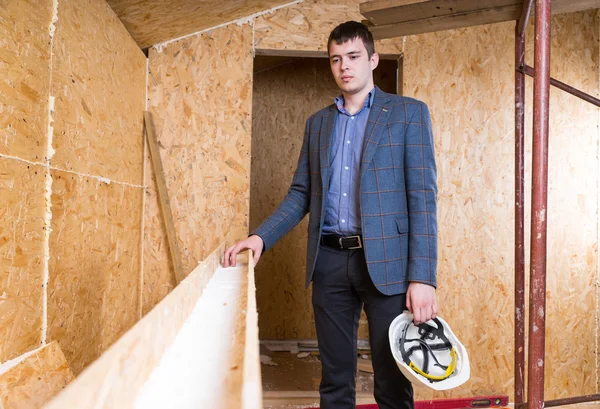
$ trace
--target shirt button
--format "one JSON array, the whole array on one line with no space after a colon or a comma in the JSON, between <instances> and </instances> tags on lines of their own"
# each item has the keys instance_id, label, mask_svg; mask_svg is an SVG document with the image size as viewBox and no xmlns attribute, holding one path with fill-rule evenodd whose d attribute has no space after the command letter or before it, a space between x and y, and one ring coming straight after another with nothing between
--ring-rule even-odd
<instances>
[{"instance_id":1,"label":"shirt button","mask_svg":"<svg viewBox=\"0 0 600 409\"><path fill-rule=\"evenodd\" d=\"M343 193L344 198L346 196L348 195L345 193Z\"/></svg>"},{"instance_id":2,"label":"shirt button","mask_svg":"<svg viewBox=\"0 0 600 409\"><path fill-rule=\"evenodd\" d=\"M347 144L350 144L350 141L348 139Z\"/></svg>"},{"instance_id":3,"label":"shirt button","mask_svg":"<svg viewBox=\"0 0 600 409\"><path fill-rule=\"evenodd\" d=\"M345 166L344 169L347 170L349 169L348 166Z\"/></svg>"},{"instance_id":4,"label":"shirt button","mask_svg":"<svg viewBox=\"0 0 600 409\"><path fill-rule=\"evenodd\" d=\"M345 219L342 219L341 222L344 223L345 223Z\"/></svg>"},{"instance_id":5,"label":"shirt button","mask_svg":"<svg viewBox=\"0 0 600 409\"><path fill-rule=\"evenodd\" d=\"M354 120L354 116L351 116L351 119Z\"/></svg>"}]
</instances>

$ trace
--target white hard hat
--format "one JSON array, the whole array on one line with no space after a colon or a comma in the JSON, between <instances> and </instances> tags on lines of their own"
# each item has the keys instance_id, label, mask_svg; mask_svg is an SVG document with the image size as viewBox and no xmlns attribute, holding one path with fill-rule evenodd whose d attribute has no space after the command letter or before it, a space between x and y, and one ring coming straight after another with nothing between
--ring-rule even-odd
<instances>
[{"instance_id":1,"label":"white hard hat","mask_svg":"<svg viewBox=\"0 0 600 409\"><path fill-rule=\"evenodd\" d=\"M436 390L445 390L457 387L467 381L470 376L470 365L466 349L458 340L448 325L442 318L438 317L417 326L413 322L413 314L406 311L394 319L389 328L389 338L392 354L402 372L410 382L417 386L421 384Z\"/></svg>"}]
</instances>

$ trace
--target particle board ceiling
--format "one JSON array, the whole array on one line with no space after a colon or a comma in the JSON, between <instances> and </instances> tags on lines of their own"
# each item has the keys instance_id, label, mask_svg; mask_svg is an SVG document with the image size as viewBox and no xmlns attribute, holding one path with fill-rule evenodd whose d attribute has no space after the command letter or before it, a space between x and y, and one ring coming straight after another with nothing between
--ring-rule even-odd
<instances>
[{"instance_id":1,"label":"particle board ceiling","mask_svg":"<svg viewBox=\"0 0 600 409\"><path fill-rule=\"evenodd\" d=\"M520 0L373 0L360 4L360 12L368 21L372 25L371 30L376 39L382 39L480 25L515 20L519 19L524 1ZM552 0L552 14L576 12L589 9L600 8L600 0Z\"/></svg>"},{"instance_id":2,"label":"particle board ceiling","mask_svg":"<svg viewBox=\"0 0 600 409\"><path fill-rule=\"evenodd\" d=\"M230 0L226 1L218 0L106 0L118 16L141 49L205 29L213 27L292 2L292 0Z\"/></svg>"}]
</instances>

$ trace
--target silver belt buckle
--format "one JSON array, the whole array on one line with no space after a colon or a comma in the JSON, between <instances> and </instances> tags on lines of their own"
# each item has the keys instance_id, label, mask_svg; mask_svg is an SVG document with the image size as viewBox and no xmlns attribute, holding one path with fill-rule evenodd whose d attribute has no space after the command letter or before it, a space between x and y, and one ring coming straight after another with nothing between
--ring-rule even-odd
<instances>
[{"instance_id":1,"label":"silver belt buckle","mask_svg":"<svg viewBox=\"0 0 600 409\"><path fill-rule=\"evenodd\" d=\"M358 249L362 248L362 244L360 235L355 235L357 236L350 236L346 237L347 239L350 238L357 238L358 242L358 246L350 247L346 248L349 249ZM340 245L341 243L341 238L340 240Z\"/></svg>"}]
</instances>

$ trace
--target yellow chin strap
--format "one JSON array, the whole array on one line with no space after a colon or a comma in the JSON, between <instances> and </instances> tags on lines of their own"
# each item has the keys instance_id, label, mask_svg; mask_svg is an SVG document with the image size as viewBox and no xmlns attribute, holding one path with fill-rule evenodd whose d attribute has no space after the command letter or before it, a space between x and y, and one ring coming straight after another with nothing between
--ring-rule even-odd
<instances>
[{"instance_id":1,"label":"yellow chin strap","mask_svg":"<svg viewBox=\"0 0 600 409\"><path fill-rule=\"evenodd\" d=\"M437 327L425 323L418 325L420 338L408 339L406 337L408 329L411 324L407 324L403 331L399 344L400 350L404 363L415 372L432 382L442 381L450 377L456 369L457 363L457 354L454 347L445 336L443 326L439 320L437 318L433 319ZM434 355L434 351L440 351L443 350L450 350L451 363L447 366L441 364ZM428 369L428 354L433 358L435 365L445 370L444 375L432 375L427 373ZM424 368L419 368L410 358L411 353L419 349L424 353ZM417 342L419 345L411 347L408 351L405 348L405 342ZM442 341L438 344L428 343L427 341L434 341L436 338Z\"/></svg>"},{"instance_id":2,"label":"yellow chin strap","mask_svg":"<svg viewBox=\"0 0 600 409\"><path fill-rule=\"evenodd\" d=\"M411 361L410 361L408 365L412 370L426 378L432 381L440 381L448 378L453 373L456 368L457 360L457 354L453 346L450 353L452 361L446 370L445 375L436 375L438 376L431 375L423 371L419 368Z\"/></svg>"}]
</instances>

